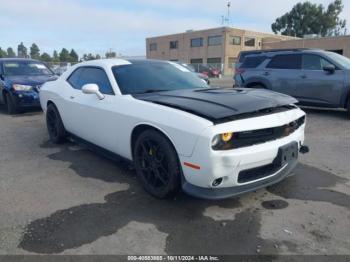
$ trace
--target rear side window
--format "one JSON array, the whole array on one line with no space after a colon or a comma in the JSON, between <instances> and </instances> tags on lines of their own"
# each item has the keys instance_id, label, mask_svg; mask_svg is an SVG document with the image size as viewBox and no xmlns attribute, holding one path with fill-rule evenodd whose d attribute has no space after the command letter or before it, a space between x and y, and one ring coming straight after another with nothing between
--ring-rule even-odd
<instances>
[{"instance_id":1,"label":"rear side window","mask_svg":"<svg viewBox=\"0 0 350 262\"><path fill-rule=\"evenodd\" d=\"M255 68L259 66L260 64L266 60L266 57L264 56L254 56L252 57L248 57L246 58L241 66L241 68Z\"/></svg>"},{"instance_id":2,"label":"rear side window","mask_svg":"<svg viewBox=\"0 0 350 262\"><path fill-rule=\"evenodd\" d=\"M97 84L101 93L109 95L113 95L114 93L110 84L110 82L104 70L99 68L93 68L87 67L88 68L85 68L80 77L80 88L86 84Z\"/></svg>"},{"instance_id":3,"label":"rear side window","mask_svg":"<svg viewBox=\"0 0 350 262\"><path fill-rule=\"evenodd\" d=\"M81 90L84 85L87 84L97 84L101 93L108 95L114 95L114 93L109 80L104 70L99 68L89 67L83 67L74 71L67 81L71 84L73 88L80 90Z\"/></svg>"},{"instance_id":4,"label":"rear side window","mask_svg":"<svg viewBox=\"0 0 350 262\"><path fill-rule=\"evenodd\" d=\"M251 52L251 51L249 52L241 52L239 56L239 61L240 63L244 62L244 61L247 56L261 54L261 52L253 52L255 51Z\"/></svg>"},{"instance_id":5,"label":"rear side window","mask_svg":"<svg viewBox=\"0 0 350 262\"><path fill-rule=\"evenodd\" d=\"M301 65L302 57L300 54L288 54L284 55L277 55L274 57L272 59L268 65L267 64L267 68L276 69L301 69Z\"/></svg>"},{"instance_id":6,"label":"rear side window","mask_svg":"<svg viewBox=\"0 0 350 262\"><path fill-rule=\"evenodd\" d=\"M79 68L75 70L70 76L67 80L73 88L78 89L80 90L81 88L80 84L79 86L80 76L83 70L83 68Z\"/></svg>"}]
</instances>

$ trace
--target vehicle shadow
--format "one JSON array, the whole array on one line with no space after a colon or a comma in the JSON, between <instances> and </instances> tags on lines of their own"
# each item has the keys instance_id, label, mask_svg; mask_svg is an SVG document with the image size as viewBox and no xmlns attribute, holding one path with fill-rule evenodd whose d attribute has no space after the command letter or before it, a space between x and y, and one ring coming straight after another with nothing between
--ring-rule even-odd
<instances>
[{"instance_id":1,"label":"vehicle shadow","mask_svg":"<svg viewBox=\"0 0 350 262\"><path fill-rule=\"evenodd\" d=\"M347 111L340 109L319 108L313 107L312 107L300 106L302 110L306 112L309 115L313 115L323 117L335 117L337 118L350 120L350 115Z\"/></svg>"},{"instance_id":2,"label":"vehicle shadow","mask_svg":"<svg viewBox=\"0 0 350 262\"><path fill-rule=\"evenodd\" d=\"M0 105L0 115L6 115L14 117L30 116L33 115L41 114L42 112L41 108L29 108L24 111L18 113L13 115L8 115L7 110L5 105L1 104Z\"/></svg>"}]
</instances>

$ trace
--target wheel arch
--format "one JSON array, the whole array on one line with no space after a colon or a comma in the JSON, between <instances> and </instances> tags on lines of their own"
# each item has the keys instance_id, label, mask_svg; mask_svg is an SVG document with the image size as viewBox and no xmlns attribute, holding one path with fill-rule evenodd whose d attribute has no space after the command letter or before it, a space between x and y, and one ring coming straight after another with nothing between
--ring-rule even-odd
<instances>
[{"instance_id":1,"label":"wheel arch","mask_svg":"<svg viewBox=\"0 0 350 262\"><path fill-rule=\"evenodd\" d=\"M141 123L136 126L133 129L131 133L130 140L130 150L132 159L134 159L133 153L135 144L138 137L144 131L149 129L154 130L162 134L170 143L178 155L179 155L178 151L173 140L170 137L163 129L151 124L147 123Z\"/></svg>"},{"instance_id":2,"label":"wheel arch","mask_svg":"<svg viewBox=\"0 0 350 262\"><path fill-rule=\"evenodd\" d=\"M5 105L7 104L7 99L6 94L10 93L9 92L8 90L4 89L2 91L2 98Z\"/></svg>"},{"instance_id":3,"label":"wheel arch","mask_svg":"<svg viewBox=\"0 0 350 262\"><path fill-rule=\"evenodd\" d=\"M265 84L261 82L253 82L246 84L247 89L248 88L251 88L255 86L264 86L262 87L267 88Z\"/></svg>"},{"instance_id":4,"label":"wheel arch","mask_svg":"<svg viewBox=\"0 0 350 262\"><path fill-rule=\"evenodd\" d=\"M259 77L254 77L252 78L251 78L247 80L246 81L244 85L245 87L249 88L255 85L261 85L268 89L271 85L269 83L266 79L258 78Z\"/></svg>"}]
</instances>

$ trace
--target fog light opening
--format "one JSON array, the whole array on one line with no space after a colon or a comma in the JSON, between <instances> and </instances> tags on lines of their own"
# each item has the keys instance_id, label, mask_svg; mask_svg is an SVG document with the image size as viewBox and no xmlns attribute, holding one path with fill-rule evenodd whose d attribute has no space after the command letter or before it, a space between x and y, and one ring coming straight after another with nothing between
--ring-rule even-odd
<instances>
[{"instance_id":1,"label":"fog light opening","mask_svg":"<svg viewBox=\"0 0 350 262\"><path fill-rule=\"evenodd\" d=\"M213 187L217 187L222 183L223 179L224 178L219 178L215 180L214 180L212 184Z\"/></svg>"}]
</instances>

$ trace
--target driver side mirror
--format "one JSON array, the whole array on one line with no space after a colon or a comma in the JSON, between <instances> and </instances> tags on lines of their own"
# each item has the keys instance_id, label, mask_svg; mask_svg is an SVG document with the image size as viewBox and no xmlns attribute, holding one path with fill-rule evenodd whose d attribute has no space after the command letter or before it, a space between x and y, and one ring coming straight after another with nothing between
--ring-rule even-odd
<instances>
[{"instance_id":1,"label":"driver side mirror","mask_svg":"<svg viewBox=\"0 0 350 262\"><path fill-rule=\"evenodd\" d=\"M326 65L328 66L324 66L323 69L325 71L329 73L330 74L334 74L336 69L334 65Z\"/></svg>"},{"instance_id":2,"label":"driver side mirror","mask_svg":"<svg viewBox=\"0 0 350 262\"><path fill-rule=\"evenodd\" d=\"M97 84L85 84L82 88L82 92L85 94L94 94L101 100L102 100L106 97L99 91L99 88Z\"/></svg>"}]
</instances>

